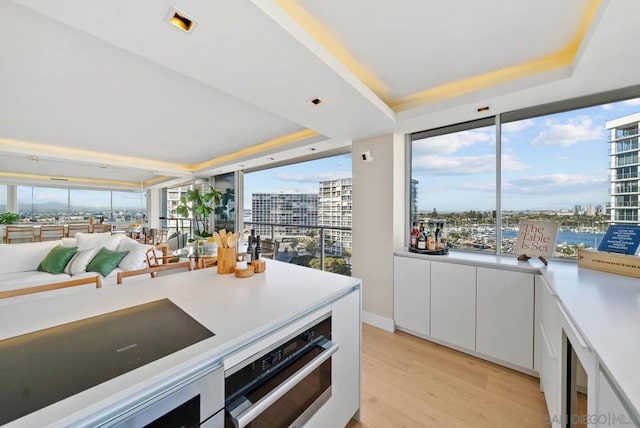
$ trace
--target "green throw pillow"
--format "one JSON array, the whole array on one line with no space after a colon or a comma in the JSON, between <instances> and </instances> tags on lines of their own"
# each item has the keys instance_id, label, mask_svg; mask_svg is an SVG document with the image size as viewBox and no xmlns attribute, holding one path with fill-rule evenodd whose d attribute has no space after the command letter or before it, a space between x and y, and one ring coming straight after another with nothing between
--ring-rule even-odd
<instances>
[{"instance_id":1,"label":"green throw pillow","mask_svg":"<svg viewBox=\"0 0 640 428\"><path fill-rule=\"evenodd\" d=\"M89 272L99 272L103 277L107 277L119 264L122 259L130 252L128 251L121 251L121 252L109 250L103 246L87 266L86 271Z\"/></svg>"},{"instance_id":2,"label":"green throw pillow","mask_svg":"<svg viewBox=\"0 0 640 428\"><path fill-rule=\"evenodd\" d=\"M59 274L63 273L65 267L77 251L77 247L56 246L52 248L43 261L39 265L37 269L39 271L47 272L53 274Z\"/></svg>"}]
</instances>

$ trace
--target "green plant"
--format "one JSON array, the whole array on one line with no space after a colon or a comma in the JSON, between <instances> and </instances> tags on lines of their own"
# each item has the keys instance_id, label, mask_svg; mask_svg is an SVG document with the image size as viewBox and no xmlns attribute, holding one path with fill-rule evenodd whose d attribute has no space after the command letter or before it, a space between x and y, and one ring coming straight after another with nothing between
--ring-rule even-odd
<instances>
[{"instance_id":1,"label":"green plant","mask_svg":"<svg viewBox=\"0 0 640 428\"><path fill-rule=\"evenodd\" d=\"M222 194L213 188L206 193L202 193L197 189L187 191L186 197L181 197L180 204L176 210L177 214L185 218L189 218L189 213L193 213L194 228L198 236L205 237L211 236L209 229L209 219L215 209L221 205Z\"/></svg>"},{"instance_id":2,"label":"green plant","mask_svg":"<svg viewBox=\"0 0 640 428\"><path fill-rule=\"evenodd\" d=\"M17 213L7 212L3 212L5 213L0 213L0 224L12 224L16 222L19 218L19 216Z\"/></svg>"}]
</instances>

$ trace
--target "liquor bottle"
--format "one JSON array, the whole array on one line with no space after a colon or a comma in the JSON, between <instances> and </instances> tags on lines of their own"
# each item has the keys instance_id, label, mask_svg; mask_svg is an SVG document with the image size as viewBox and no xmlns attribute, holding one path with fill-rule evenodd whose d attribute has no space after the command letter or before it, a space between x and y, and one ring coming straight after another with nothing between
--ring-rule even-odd
<instances>
[{"instance_id":1,"label":"liquor bottle","mask_svg":"<svg viewBox=\"0 0 640 428\"><path fill-rule=\"evenodd\" d=\"M428 232L427 239L427 250L435 250L436 248L436 242L434 233L432 229L430 228Z\"/></svg>"},{"instance_id":2,"label":"liquor bottle","mask_svg":"<svg viewBox=\"0 0 640 428\"><path fill-rule=\"evenodd\" d=\"M423 224L421 223L419 231L419 235L417 239L417 248L420 250L425 250L426 248L426 237Z\"/></svg>"},{"instance_id":3,"label":"liquor bottle","mask_svg":"<svg viewBox=\"0 0 640 428\"><path fill-rule=\"evenodd\" d=\"M410 237L410 246L413 248L417 248L417 243L420 232L417 226L417 222L414 222Z\"/></svg>"},{"instance_id":4,"label":"liquor bottle","mask_svg":"<svg viewBox=\"0 0 640 428\"><path fill-rule=\"evenodd\" d=\"M260 237L258 234L255 244L254 249L253 260L259 260L260 258L261 248L260 241Z\"/></svg>"},{"instance_id":5,"label":"liquor bottle","mask_svg":"<svg viewBox=\"0 0 640 428\"><path fill-rule=\"evenodd\" d=\"M440 224L438 223L436 223L435 228L435 243L436 249L442 249L441 237L441 233Z\"/></svg>"}]
</instances>

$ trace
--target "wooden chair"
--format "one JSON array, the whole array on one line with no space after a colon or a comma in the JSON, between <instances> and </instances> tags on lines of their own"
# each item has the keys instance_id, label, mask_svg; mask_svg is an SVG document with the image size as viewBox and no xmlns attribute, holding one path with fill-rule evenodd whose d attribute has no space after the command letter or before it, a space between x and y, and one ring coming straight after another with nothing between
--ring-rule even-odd
<instances>
[{"instance_id":1,"label":"wooden chair","mask_svg":"<svg viewBox=\"0 0 640 428\"><path fill-rule=\"evenodd\" d=\"M155 278L157 273L160 272L169 270L182 269L192 270L192 265L190 261L160 264L154 248L149 248L146 253L148 268L130 271L117 272L117 284L122 284L122 280L127 277L139 275L148 274L153 278Z\"/></svg>"},{"instance_id":2,"label":"wooden chair","mask_svg":"<svg viewBox=\"0 0 640 428\"><path fill-rule=\"evenodd\" d=\"M8 244L12 243L12 240L17 240L20 242L35 242L35 234L33 226L19 226L7 225L5 235L5 242Z\"/></svg>"},{"instance_id":3,"label":"wooden chair","mask_svg":"<svg viewBox=\"0 0 640 428\"><path fill-rule=\"evenodd\" d=\"M39 236L39 241L56 240L62 239L65 235L64 225L44 225L40 227Z\"/></svg>"},{"instance_id":4,"label":"wooden chair","mask_svg":"<svg viewBox=\"0 0 640 428\"><path fill-rule=\"evenodd\" d=\"M75 237L75 234L79 232L85 233L89 233L90 231L90 226L87 222L87 224L69 224L67 227L67 237Z\"/></svg>"},{"instance_id":5,"label":"wooden chair","mask_svg":"<svg viewBox=\"0 0 640 428\"><path fill-rule=\"evenodd\" d=\"M111 232L112 228L111 224L103 223L105 224L94 224L92 227L92 233L96 233Z\"/></svg>"},{"instance_id":6,"label":"wooden chair","mask_svg":"<svg viewBox=\"0 0 640 428\"><path fill-rule=\"evenodd\" d=\"M261 249L260 257L265 258L275 259L277 253L278 247L278 242L270 239L263 239L260 241Z\"/></svg>"},{"instance_id":7,"label":"wooden chair","mask_svg":"<svg viewBox=\"0 0 640 428\"><path fill-rule=\"evenodd\" d=\"M95 284L96 288L101 288L102 284L100 276L96 276L94 277L87 277L43 285L12 290L2 291L0 293L0 299L18 296L59 289L88 284Z\"/></svg>"}]
</instances>

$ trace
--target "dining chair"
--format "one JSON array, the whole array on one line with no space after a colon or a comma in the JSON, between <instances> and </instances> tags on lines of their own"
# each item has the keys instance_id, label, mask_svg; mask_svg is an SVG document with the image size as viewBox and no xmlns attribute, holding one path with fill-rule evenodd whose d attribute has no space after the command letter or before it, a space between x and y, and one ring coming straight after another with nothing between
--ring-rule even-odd
<instances>
[{"instance_id":1,"label":"dining chair","mask_svg":"<svg viewBox=\"0 0 640 428\"><path fill-rule=\"evenodd\" d=\"M260 243L261 249L260 257L265 258L274 259L277 253L278 247L278 242L270 239L261 239Z\"/></svg>"},{"instance_id":2,"label":"dining chair","mask_svg":"<svg viewBox=\"0 0 640 428\"><path fill-rule=\"evenodd\" d=\"M30 294L47 291L89 284L95 284L96 288L101 288L102 284L100 276L96 276L94 277L86 277L42 285L11 290L0 291L0 299Z\"/></svg>"},{"instance_id":3,"label":"dining chair","mask_svg":"<svg viewBox=\"0 0 640 428\"><path fill-rule=\"evenodd\" d=\"M5 243L10 244L14 241L23 242L35 242L35 231L33 226L17 226L7 225L5 233Z\"/></svg>"},{"instance_id":4,"label":"dining chair","mask_svg":"<svg viewBox=\"0 0 640 428\"><path fill-rule=\"evenodd\" d=\"M65 235L64 225L41 225L39 232L39 241L56 240L62 239Z\"/></svg>"},{"instance_id":5,"label":"dining chair","mask_svg":"<svg viewBox=\"0 0 640 428\"><path fill-rule=\"evenodd\" d=\"M110 224L104 223L102 224L94 224L92 227L92 233L112 232L112 225Z\"/></svg>"},{"instance_id":6,"label":"dining chair","mask_svg":"<svg viewBox=\"0 0 640 428\"><path fill-rule=\"evenodd\" d=\"M67 237L75 237L75 234L79 232L85 233L89 233L90 231L90 226L87 222L87 224L69 224L67 227Z\"/></svg>"},{"instance_id":7,"label":"dining chair","mask_svg":"<svg viewBox=\"0 0 640 428\"><path fill-rule=\"evenodd\" d=\"M166 263L160 264L153 248L147 249L146 255L148 268L130 271L117 272L117 283L118 285L122 284L123 279L127 277L148 274L153 278L155 278L157 273L169 270L184 269L190 272L193 268L192 267L191 261L178 262L172 263Z\"/></svg>"}]
</instances>

